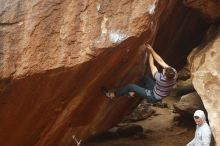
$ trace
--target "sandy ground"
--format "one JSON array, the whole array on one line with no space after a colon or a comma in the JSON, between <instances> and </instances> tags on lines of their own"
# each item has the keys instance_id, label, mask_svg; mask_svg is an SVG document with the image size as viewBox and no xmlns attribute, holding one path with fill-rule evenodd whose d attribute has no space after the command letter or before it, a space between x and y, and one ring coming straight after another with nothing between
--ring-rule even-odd
<instances>
[{"instance_id":1,"label":"sandy ground","mask_svg":"<svg viewBox=\"0 0 220 146\"><path fill-rule=\"evenodd\" d=\"M134 123L140 125L143 127L144 131L142 134L139 134L127 137L109 136L102 136L83 143L82 146L184 146L194 137L194 133L195 127L193 123L191 124L180 124L176 122L173 120L175 115L175 113L173 113L172 107L172 103L177 101L176 100L171 98L168 98L164 100L171 108L167 108L153 107L156 111L156 114L145 120L137 122Z\"/></svg>"}]
</instances>

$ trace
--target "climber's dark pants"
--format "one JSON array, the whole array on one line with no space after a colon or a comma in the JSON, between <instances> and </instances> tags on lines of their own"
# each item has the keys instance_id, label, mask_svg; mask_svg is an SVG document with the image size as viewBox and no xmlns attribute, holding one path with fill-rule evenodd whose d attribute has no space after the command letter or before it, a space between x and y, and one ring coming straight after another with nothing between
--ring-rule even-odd
<instances>
[{"instance_id":1,"label":"climber's dark pants","mask_svg":"<svg viewBox=\"0 0 220 146\"><path fill-rule=\"evenodd\" d=\"M148 76L146 74L140 81L138 84L128 84L116 91L115 94L117 96L122 96L126 94L128 94L128 92L134 92L138 95L137 96L147 99L148 102L153 103L157 102L158 100L154 97L153 90L155 83L155 81Z\"/></svg>"}]
</instances>

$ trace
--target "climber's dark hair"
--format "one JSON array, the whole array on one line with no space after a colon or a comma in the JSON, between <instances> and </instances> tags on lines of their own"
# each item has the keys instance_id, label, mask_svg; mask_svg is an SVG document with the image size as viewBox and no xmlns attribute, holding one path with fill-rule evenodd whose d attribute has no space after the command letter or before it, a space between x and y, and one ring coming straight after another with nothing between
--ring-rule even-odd
<instances>
[{"instance_id":1,"label":"climber's dark hair","mask_svg":"<svg viewBox=\"0 0 220 146\"><path fill-rule=\"evenodd\" d=\"M166 68L165 69L165 76L169 79L173 79L175 76L175 72L174 68L170 67Z\"/></svg>"}]
</instances>

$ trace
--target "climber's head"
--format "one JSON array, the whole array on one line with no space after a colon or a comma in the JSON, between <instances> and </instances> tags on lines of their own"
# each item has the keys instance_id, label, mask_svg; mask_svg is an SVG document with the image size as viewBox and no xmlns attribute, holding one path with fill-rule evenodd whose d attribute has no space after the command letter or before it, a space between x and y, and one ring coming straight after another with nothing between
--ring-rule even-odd
<instances>
[{"instance_id":1,"label":"climber's head","mask_svg":"<svg viewBox=\"0 0 220 146\"><path fill-rule=\"evenodd\" d=\"M176 73L175 72L174 68L170 67L166 68L163 69L163 74L164 74L166 78L171 79L173 79L174 78Z\"/></svg>"}]
</instances>

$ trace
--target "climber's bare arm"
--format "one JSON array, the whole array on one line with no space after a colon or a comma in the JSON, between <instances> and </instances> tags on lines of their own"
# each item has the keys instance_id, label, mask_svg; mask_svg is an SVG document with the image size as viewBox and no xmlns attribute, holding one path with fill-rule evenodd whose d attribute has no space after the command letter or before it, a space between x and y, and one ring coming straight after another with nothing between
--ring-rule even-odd
<instances>
[{"instance_id":1,"label":"climber's bare arm","mask_svg":"<svg viewBox=\"0 0 220 146\"><path fill-rule=\"evenodd\" d=\"M164 68L166 68L170 66L159 56L149 44L145 44L149 53L151 53L154 59Z\"/></svg>"},{"instance_id":2,"label":"climber's bare arm","mask_svg":"<svg viewBox=\"0 0 220 146\"><path fill-rule=\"evenodd\" d=\"M155 74L158 70L154 63L154 59L153 58L152 53L149 52L149 63L151 72L153 76L153 78Z\"/></svg>"}]
</instances>

